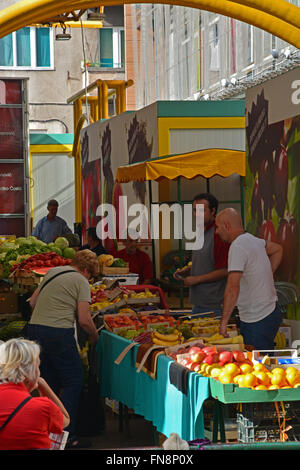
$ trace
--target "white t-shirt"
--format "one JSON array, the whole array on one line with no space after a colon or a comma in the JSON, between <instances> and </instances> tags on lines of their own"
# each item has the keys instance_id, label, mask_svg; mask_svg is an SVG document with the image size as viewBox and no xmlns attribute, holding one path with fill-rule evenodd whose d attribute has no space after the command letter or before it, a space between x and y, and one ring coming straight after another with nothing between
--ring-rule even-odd
<instances>
[{"instance_id":1,"label":"white t-shirt","mask_svg":"<svg viewBox=\"0 0 300 470\"><path fill-rule=\"evenodd\" d=\"M228 273L236 271L243 273L240 282L240 290L237 302L240 319L244 322L250 323L260 321L271 313L275 309L277 297L270 260L266 252L265 244L265 240L256 237L248 233L244 233L236 238L231 244L228 256Z\"/></svg>"}]
</instances>

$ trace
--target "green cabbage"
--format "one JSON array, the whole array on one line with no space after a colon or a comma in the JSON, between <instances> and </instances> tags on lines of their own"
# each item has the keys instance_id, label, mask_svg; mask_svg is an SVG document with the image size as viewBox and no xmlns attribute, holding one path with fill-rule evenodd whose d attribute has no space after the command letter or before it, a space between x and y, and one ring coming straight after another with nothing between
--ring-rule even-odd
<instances>
[{"instance_id":1,"label":"green cabbage","mask_svg":"<svg viewBox=\"0 0 300 470\"><path fill-rule=\"evenodd\" d=\"M55 245L59 247L59 248L63 250L64 249L68 247L69 245L69 244L68 240L64 237L59 237L54 241Z\"/></svg>"},{"instance_id":2,"label":"green cabbage","mask_svg":"<svg viewBox=\"0 0 300 470\"><path fill-rule=\"evenodd\" d=\"M62 256L63 252L62 253L62 249L57 246L54 245L50 250L56 253L61 256Z\"/></svg>"},{"instance_id":3,"label":"green cabbage","mask_svg":"<svg viewBox=\"0 0 300 470\"><path fill-rule=\"evenodd\" d=\"M74 258L75 254L76 253L74 249L70 247L68 247L63 250L63 255L65 258L72 259Z\"/></svg>"},{"instance_id":4,"label":"green cabbage","mask_svg":"<svg viewBox=\"0 0 300 470\"><path fill-rule=\"evenodd\" d=\"M48 245L44 242L40 240L36 239L33 243L35 246L40 247L44 247Z\"/></svg>"}]
</instances>

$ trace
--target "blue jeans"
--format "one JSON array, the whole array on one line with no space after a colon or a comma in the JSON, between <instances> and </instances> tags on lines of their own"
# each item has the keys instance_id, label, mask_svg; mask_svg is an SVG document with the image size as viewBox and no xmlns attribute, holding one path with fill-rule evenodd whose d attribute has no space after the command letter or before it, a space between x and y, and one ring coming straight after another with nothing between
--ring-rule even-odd
<instances>
[{"instance_id":1,"label":"blue jeans","mask_svg":"<svg viewBox=\"0 0 300 470\"><path fill-rule=\"evenodd\" d=\"M280 326L282 321L282 313L280 308L276 305L274 311L262 320L257 322L248 323L241 321L240 324L240 332L244 339L244 344L253 346L257 350L274 350L274 343L275 337Z\"/></svg>"},{"instance_id":2,"label":"blue jeans","mask_svg":"<svg viewBox=\"0 0 300 470\"><path fill-rule=\"evenodd\" d=\"M221 317L222 312L221 309L214 309L198 307L199 306L194 305L192 308L192 314L203 313L212 311L213 313L214 311L214 317L216 318ZM210 316L208 315L203 315L203 317Z\"/></svg>"},{"instance_id":3,"label":"blue jeans","mask_svg":"<svg viewBox=\"0 0 300 470\"><path fill-rule=\"evenodd\" d=\"M28 338L38 343L41 347L41 352L40 357L41 363L40 367L41 375L46 381L55 393L59 396L70 416L70 424L66 429L71 437L76 434L76 426L78 410L80 398L84 383L84 377L82 363L78 351L73 328L67 329L28 324Z\"/></svg>"}]
</instances>

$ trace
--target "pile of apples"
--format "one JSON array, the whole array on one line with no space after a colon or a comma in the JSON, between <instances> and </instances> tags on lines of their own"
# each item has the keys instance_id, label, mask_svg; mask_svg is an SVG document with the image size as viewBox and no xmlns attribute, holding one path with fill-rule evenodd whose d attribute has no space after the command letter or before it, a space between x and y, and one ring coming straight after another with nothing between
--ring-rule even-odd
<instances>
[{"instance_id":1,"label":"pile of apples","mask_svg":"<svg viewBox=\"0 0 300 470\"><path fill-rule=\"evenodd\" d=\"M286 369L279 366L270 370L263 364L258 362L254 363L246 357L245 353L241 351L225 351L227 350L217 351L216 347L210 346L202 347L195 345L181 351L184 354L180 354L177 350L177 362L191 370L207 377L211 377L223 384L227 384L231 383L243 388L249 388L253 390L271 390L291 388L296 388L300 387L300 371L296 368L291 366Z\"/></svg>"},{"instance_id":2,"label":"pile of apples","mask_svg":"<svg viewBox=\"0 0 300 470\"><path fill-rule=\"evenodd\" d=\"M234 350L236 351L226 351L228 350L217 351L216 346L206 346L202 347L194 345L185 350L181 358L179 349L176 358L177 362L193 371L201 373L201 375L211 376L210 373L214 368L221 368L230 363L252 363L247 359L242 351Z\"/></svg>"}]
</instances>

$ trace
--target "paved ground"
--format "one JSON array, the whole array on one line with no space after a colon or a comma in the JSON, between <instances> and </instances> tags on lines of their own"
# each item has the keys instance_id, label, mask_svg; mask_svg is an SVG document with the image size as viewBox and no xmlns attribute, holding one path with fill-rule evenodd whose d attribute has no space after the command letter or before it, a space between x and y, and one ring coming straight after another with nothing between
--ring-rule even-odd
<instances>
[{"instance_id":1,"label":"paved ground","mask_svg":"<svg viewBox=\"0 0 300 470\"><path fill-rule=\"evenodd\" d=\"M129 413L128 418L128 425L123 419L123 430L120 430L119 415L113 412L109 407L105 406L105 430L99 435L81 438L82 442L90 441L91 446L85 447L84 450L125 449L135 447L151 447L156 446L158 437L155 433L151 422L147 421L139 416Z\"/></svg>"}]
</instances>

